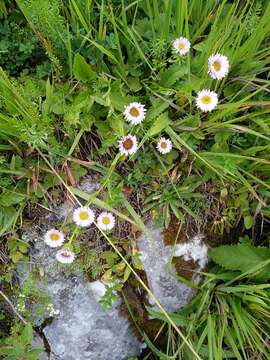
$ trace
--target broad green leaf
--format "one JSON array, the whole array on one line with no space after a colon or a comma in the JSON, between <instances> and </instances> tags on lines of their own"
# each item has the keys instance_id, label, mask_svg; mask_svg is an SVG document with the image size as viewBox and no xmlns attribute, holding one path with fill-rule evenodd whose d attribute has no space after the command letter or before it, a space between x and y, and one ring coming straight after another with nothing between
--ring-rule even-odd
<instances>
[{"instance_id":1,"label":"broad green leaf","mask_svg":"<svg viewBox=\"0 0 270 360\"><path fill-rule=\"evenodd\" d=\"M21 210L22 209L17 210L13 207L12 206L10 207L6 207L3 209L0 208L0 236L1 236L7 232L13 227L16 222Z\"/></svg>"},{"instance_id":2,"label":"broad green leaf","mask_svg":"<svg viewBox=\"0 0 270 360\"><path fill-rule=\"evenodd\" d=\"M15 192L9 191L4 191L0 196L0 206L8 207L9 206L17 204L21 202L25 199L25 196L23 194Z\"/></svg>"},{"instance_id":3,"label":"broad green leaf","mask_svg":"<svg viewBox=\"0 0 270 360\"><path fill-rule=\"evenodd\" d=\"M33 340L33 330L30 324L26 324L24 328L21 335L21 340L24 345L26 345L31 344L31 343Z\"/></svg>"},{"instance_id":4,"label":"broad green leaf","mask_svg":"<svg viewBox=\"0 0 270 360\"><path fill-rule=\"evenodd\" d=\"M147 133L147 137L149 138L158 134L162 132L170 123L167 113L163 113L156 119L151 127L148 131Z\"/></svg>"},{"instance_id":5,"label":"broad green leaf","mask_svg":"<svg viewBox=\"0 0 270 360\"><path fill-rule=\"evenodd\" d=\"M254 221L253 222L253 217L250 215L246 215L248 216L244 216L244 224L246 229L248 229L252 228Z\"/></svg>"},{"instance_id":6,"label":"broad green leaf","mask_svg":"<svg viewBox=\"0 0 270 360\"><path fill-rule=\"evenodd\" d=\"M81 55L77 53L74 58L73 71L75 78L80 81L87 82L92 82L96 77L96 73L94 72L92 68Z\"/></svg>"},{"instance_id":7,"label":"broad green leaf","mask_svg":"<svg viewBox=\"0 0 270 360\"><path fill-rule=\"evenodd\" d=\"M270 248L262 247L256 247L249 244L242 243L244 244L230 245L225 245L212 249L209 253L210 258L216 262L219 265L229 270L233 270L240 271L243 273L265 261L270 259ZM266 265L259 274L260 278L267 279L270 277L270 265Z\"/></svg>"},{"instance_id":8,"label":"broad green leaf","mask_svg":"<svg viewBox=\"0 0 270 360\"><path fill-rule=\"evenodd\" d=\"M163 72L161 76L160 85L163 87L170 87L178 80L188 73L188 68L187 64L172 64L168 69Z\"/></svg>"}]
</instances>

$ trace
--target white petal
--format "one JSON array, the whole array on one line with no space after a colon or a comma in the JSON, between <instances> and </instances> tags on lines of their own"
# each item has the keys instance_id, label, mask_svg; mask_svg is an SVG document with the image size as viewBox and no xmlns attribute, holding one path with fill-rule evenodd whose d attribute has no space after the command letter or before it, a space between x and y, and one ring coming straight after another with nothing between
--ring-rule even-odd
<instances>
[{"instance_id":1,"label":"white petal","mask_svg":"<svg viewBox=\"0 0 270 360\"><path fill-rule=\"evenodd\" d=\"M98 216L97 221L97 226L102 230L112 230L114 228L115 224L115 218L112 213L107 212L103 212ZM104 224L103 220L105 219L103 218L107 218L108 222L108 224Z\"/></svg>"},{"instance_id":2,"label":"white petal","mask_svg":"<svg viewBox=\"0 0 270 360\"><path fill-rule=\"evenodd\" d=\"M181 56L183 56L187 53L188 53L190 48L190 44L189 40L183 37L181 37L176 39L175 39L173 43L173 47L177 53Z\"/></svg>"},{"instance_id":3,"label":"white petal","mask_svg":"<svg viewBox=\"0 0 270 360\"><path fill-rule=\"evenodd\" d=\"M125 107L124 115L127 122L129 122L134 125L142 123L145 117L146 111L143 104L135 102L131 103ZM138 113L133 115L132 115L132 110L136 112Z\"/></svg>"},{"instance_id":4,"label":"white petal","mask_svg":"<svg viewBox=\"0 0 270 360\"><path fill-rule=\"evenodd\" d=\"M58 251L56 255L56 258L59 262L67 264L67 263L71 263L73 262L75 258L75 254L71 251L66 249L62 249Z\"/></svg>"},{"instance_id":5,"label":"white petal","mask_svg":"<svg viewBox=\"0 0 270 360\"><path fill-rule=\"evenodd\" d=\"M197 107L203 111L206 112L212 111L217 105L218 103L218 97L216 93L215 92L208 89L204 89L197 94L196 103ZM209 103L206 103L202 100L206 97L208 97L210 101Z\"/></svg>"},{"instance_id":6,"label":"white petal","mask_svg":"<svg viewBox=\"0 0 270 360\"><path fill-rule=\"evenodd\" d=\"M161 137L157 145L157 149L161 154L165 154L169 153L172 149L172 142L170 140L163 137ZM161 145L166 144L166 147L165 147Z\"/></svg>"},{"instance_id":7,"label":"white petal","mask_svg":"<svg viewBox=\"0 0 270 360\"><path fill-rule=\"evenodd\" d=\"M208 60L208 71L210 75L213 79L217 79L219 80L223 78L228 74L229 70L229 61L227 57L223 55L219 54L213 54L215 55L211 55ZM216 67L218 64L219 68L215 67L216 64Z\"/></svg>"},{"instance_id":8,"label":"white petal","mask_svg":"<svg viewBox=\"0 0 270 360\"><path fill-rule=\"evenodd\" d=\"M119 150L121 154L126 155L130 155L134 154L137 150L138 146L136 137L131 135L127 135L127 136L122 137L120 141L119 142ZM132 146L129 148L128 149L124 147L124 143L128 140L129 140L132 142Z\"/></svg>"},{"instance_id":9,"label":"white petal","mask_svg":"<svg viewBox=\"0 0 270 360\"><path fill-rule=\"evenodd\" d=\"M48 230L44 236L44 242L48 245L53 248L57 247L62 246L65 240L65 235L61 232L55 229L50 229L49 232ZM57 238L58 239L54 239L53 236L54 234Z\"/></svg>"},{"instance_id":10,"label":"white petal","mask_svg":"<svg viewBox=\"0 0 270 360\"><path fill-rule=\"evenodd\" d=\"M80 207L82 208L77 208L73 213L73 220L77 226L83 227L87 227L91 225L93 223L95 215L94 214L93 210L88 207ZM83 216L81 215L85 215L85 219Z\"/></svg>"}]
</instances>

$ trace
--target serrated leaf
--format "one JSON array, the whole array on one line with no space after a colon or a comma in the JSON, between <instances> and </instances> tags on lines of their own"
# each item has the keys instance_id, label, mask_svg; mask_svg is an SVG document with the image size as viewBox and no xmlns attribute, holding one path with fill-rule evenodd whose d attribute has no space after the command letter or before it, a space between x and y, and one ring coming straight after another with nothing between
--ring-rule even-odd
<instances>
[{"instance_id":1,"label":"serrated leaf","mask_svg":"<svg viewBox=\"0 0 270 360\"><path fill-rule=\"evenodd\" d=\"M270 249L263 247L256 247L249 244L241 243L243 244L231 245L223 245L211 250L209 253L210 258L218 264L228 270L233 270L240 271L244 273L252 268L269 259L270 259ZM262 270L259 275L260 278L267 279L270 277L270 265L266 265Z\"/></svg>"},{"instance_id":2,"label":"serrated leaf","mask_svg":"<svg viewBox=\"0 0 270 360\"><path fill-rule=\"evenodd\" d=\"M156 119L151 127L148 131L147 133L147 137L149 138L158 134L162 132L170 123L167 113L163 113Z\"/></svg>"},{"instance_id":3,"label":"serrated leaf","mask_svg":"<svg viewBox=\"0 0 270 360\"><path fill-rule=\"evenodd\" d=\"M169 87L171 86L178 80L186 74L188 73L188 68L186 64L172 64L167 70L163 72L162 77L161 75L160 85L164 87Z\"/></svg>"},{"instance_id":4,"label":"serrated leaf","mask_svg":"<svg viewBox=\"0 0 270 360\"><path fill-rule=\"evenodd\" d=\"M6 207L11 206L17 204L21 202L25 199L25 195L14 191L4 191L0 196L0 206Z\"/></svg>"},{"instance_id":5,"label":"serrated leaf","mask_svg":"<svg viewBox=\"0 0 270 360\"><path fill-rule=\"evenodd\" d=\"M152 107L147 112L146 118L147 122L150 122L152 120L153 120L169 107L169 102L167 102L160 100L158 100L154 102Z\"/></svg>"}]
</instances>

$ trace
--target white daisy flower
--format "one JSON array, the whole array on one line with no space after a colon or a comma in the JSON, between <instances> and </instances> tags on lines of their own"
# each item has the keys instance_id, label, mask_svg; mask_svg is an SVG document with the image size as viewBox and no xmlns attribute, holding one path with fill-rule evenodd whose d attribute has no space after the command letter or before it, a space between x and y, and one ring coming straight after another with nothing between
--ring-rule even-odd
<instances>
[{"instance_id":1,"label":"white daisy flower","mask_svg":"<svg viewBox=\"0 0 270 360\"><path fill-rule=\"evenodd\" d=\"M218 79L219 80L223 78L228 74L229 70L229 61L227 57L223 55L217 53L210 56L208 60L208 67L210 76L214 79Z\"/></svg>"},{"instance_id":2,"label":"white daisy flower","mask_svg":"<svg viewBox=\"0 0 270 360\"><path fill-rule=\"evenodd\" d=\"M63 248L64 249L61 249L57 252L56 257L57 261L59 261L61 263L68 264L73 262L76 256L75 257L75 253L67 249Z\"/></svg>"},{"instance_id":3,"label":"white daisy flower","mask_svg":"<svg viewBox=\"0 0 270 360\"><path fill-rule=\"evenodd\" d=\"M143 119L144 120L146 112L145 105L142 104L137 102L133 102L126 106L125 108L124 115L127 122L129 122L134 125L142 123Z\"/></svg>"},{"instance_id":4,"label":"white daisy flower","mask_svg":"<svg viewBox=\"0 0 270 360\"><path fill-rule=\"evenodd\" d=\"M204 89L197 94L196 103L197 107L203 111L206 112L212 111L217 105L218 103L218 97L216 93L215 92L208 89Z\"/></svg>"},{"instance_id":5,"label":"white daisy flower","mask_svg":"<svg viewBox=\"0 0 270 360\"><path fill-rule=\"evenodd\" d=\"M170 140L163 137L161 137L157 145L157 149L161 154L165 154L169 153L172 149L172 142Z\"/></svg>"},{"instance_id":6,"label":"white daisy flower","mask_svg":"<svg viewBox=\"0 0 270 360\"><path fill-rule=\"evenodd\" d=\"M44 242L48 245L53 248L61 246L64 242L65 240L65 236L62 232L55 229L50 229L49 232L48 230L44 236Z\"/></svg>"},{"instance_id":7,"label":"white daisy flower","mask_svg":"<svg viewBox=\"0 0 270 360\"><path fill-rule=\"evenodd\" d=\"M121 154L126 155L130 155L134 154L137 150L138 146L136 137L129 134L129 135L122 137L120 141L119 142L119 150Z\"/></svg>"},{"instance_id":8,"label":"white daisy flower","mask_svg":"<svg viewBox=\"0 0 270 360\"><path fill-rule=\"evenodd\" d=\"M77 225L81 227L87 227L93 223L94 219L94 212L88 207L80 207L82 208L77 208L73 213L73 220L76 224Z\"/></svg>"},{"instance_id":9,"label":"white daisy flower","mask_svg":"<svg viewBox=\"0 0 270 360\"><path fill-rule=\"evenodd\" d=\"M103 212L98 216L97 221L97 226L102 230L112 230L115 225L115 218L112 213L108 212Z\"/></svg>"},{"instance_id":10,"label":"white daisy flower","mask_svg":"<svg viewBox=\"0 0 270 360\"><path fill-rule=\"evenodd\" d=\"M181 37L176 39L175 39L173 43L173 47L177 53L181 56L183 56L187 53L188 53L190 48L190 44L189 40L183 37Z\"/></svg>"}]
</instances>

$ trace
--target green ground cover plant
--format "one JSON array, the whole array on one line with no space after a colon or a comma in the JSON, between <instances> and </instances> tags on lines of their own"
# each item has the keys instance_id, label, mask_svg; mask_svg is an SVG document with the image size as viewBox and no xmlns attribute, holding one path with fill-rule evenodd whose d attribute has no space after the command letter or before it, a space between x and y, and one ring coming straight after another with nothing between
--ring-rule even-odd
<instances>
[{"instance_id":1,"label":"green ground cover plant","mask_svg":"<svg viewBox=\"0 0 270 360\"><path fill-rule=\"evenodd\" d=\"M118 284L115 289L119 293L129 278L143 269L139 255L127 240L110 231L124 221L135 231L149 233L145 224L148 217L168 229L175 220L181 230L197 229L210 236L212 265L204 275L193 303L178 314L167 314L159 303L160 313L151 314L161 320L166 331L167 347L160 348L144 334L149 349L144 359L269 359L269 256L270 138L269 105L270 1L162 0L123 1L55 0L0 1L0 179L1 291L11 297L18 291L14 283L16 263L28 260L29 244L20 238L26 223L38 219L40 210L55 208L68 195L81 210L73 219L59 226L59 232L47 235L47 242L67 240L57 257L63 260L63 255L92 279L101 277ZM23 328L11 312L2 319L6 332L2 331L1 345L6 349L19 335L23 345L20 354L4 353L5 359L13 359L29 351L33 359L39 357L30 348L30 326ZM108 244L107 251L100 255L82 245L83 220L90 220L92 206L102 211L102 216L92 221ZM90 196L76 186L88 172L98 175L101 187ZM229 68L220 79L209 68L210 56L222 54L229 61ZM101 303L105 308L113 304L115 293L110 289ZM239 235L249 234L249 240L237 241ZM203 101L201 91L212 90ZM146 284L140 279L142 287L153 297ZM163 151L164 138L170 151ZM136 123L136 111L143 116Z\"/></svg>"}]
</instances>

